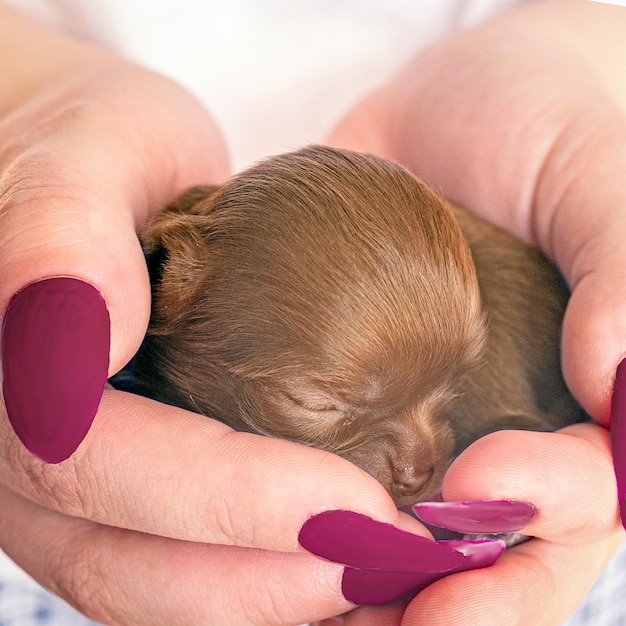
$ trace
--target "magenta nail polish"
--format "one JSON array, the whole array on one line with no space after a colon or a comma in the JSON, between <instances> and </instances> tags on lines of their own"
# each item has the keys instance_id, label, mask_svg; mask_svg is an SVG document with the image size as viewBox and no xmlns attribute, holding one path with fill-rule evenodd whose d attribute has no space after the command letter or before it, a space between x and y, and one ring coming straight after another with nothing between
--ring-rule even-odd
<instances>
[{"instance_id":1,"label":"magenta nail polish","mask_svg":"<svg viewBox=\"0 0 626 626\"><path fill-rule=\"evenodd\" d=\"M449 571L463 564L465 558L463 554L454 548L399 529L390 524L379 522L359 513L339 510L331 510L319 514L307 520L300 531L299 542L305 549L319 557L355 568L411 573L420 572L440 573Z\"/></svg>"},{"instance_id":2,"label":"magenta nail polish","mask_svg":"<svg viewBox=\"0 0 626 626\"><path fill-rule=\"evenodd\" d=\"M462 533L481 534L491 534L516 531L528 525L535 517L537 513L536 507L529 502L504 500L494 501L475 500L474 501L438 502L425 502L414 505L413 510L420 520L426 523Z\"/></svg>"},{"instance_id":3,"label":"magenta nail polish","mask_svg":"<svg viewBox=\"0 0 626 626\"><path fill-rule=\"evenodd\" d=\"M32 284L17 293L9 304L2 327L2 359L4 400L10 421L17 435L28 449L46 462L55 463L65 460L73 453L88 432L99 405L108 374L110 340L110 320L103 296L92 286L75 278L53 278Z\"/></svg>"},{"instance_id":4,"label":"magenta nail polish","mask_svg":"<svg viewBox=\"0 0 626 626\"><path fill-rule=\"evenodd\" d=\"M445 542L453 545L468 557L462 564L450 571L441 573L424 572L404 573L346 568L342 578L342 592L345 598L354 604L376 606L409 601L421 591L434 582L449 575L460 572L489 566L496 562L505 550L505 546L501 540L471 542L465 541Z\"/></svg>"},{"instance_id":5,"label":"magenta nail polish","mask_svg":"<svg viewBox=\"0 0 626 626\"><path fill-rule=\"evenodd\" d=\"M622 524L626 529L626 358L618 366L614 385L611 406L610 436L614 466L617 484L620 513Z\"/></svg>"},{"instance_id":6,"label":"magenta nail polish","mask_svg":"<svg viewBox=\"0 0 626 626\"><path fill-rule=\"evenodd\" d=\"M428 573L404 573L346 568L342 578L342 593L346 599L356 605L367 606L379 606L409 601L422 590L446 574Z\"/></svg>"}]
</instances>

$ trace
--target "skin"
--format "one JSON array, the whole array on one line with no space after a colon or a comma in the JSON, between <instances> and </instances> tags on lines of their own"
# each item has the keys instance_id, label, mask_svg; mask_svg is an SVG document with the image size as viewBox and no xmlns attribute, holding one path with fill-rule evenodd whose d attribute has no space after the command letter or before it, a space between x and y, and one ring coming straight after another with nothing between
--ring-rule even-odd
<instances>
[{"instance_id":1,"label":"skin","mask_svg":"<svg viewBox=\"0 0 626 626\"><path fill-rule=\"evenodd\" d=\"M217 422L107 389L94 426L78 451L65 463L48 466L26 452L13 433L4 413L0 422L0 547L38 580L92 618L110 624L219 623L227 608L233 623L296 623L344 611L351 607L339 594L341 567L321 562L298 547L297 536L304 521L319 510L334 508L359 510L375 518L396 523L399 515L386 493L373 479L338 457L249 435L239 435ZM104 294L112 320L111 374L118 370L138 348L148 323L150 287L137 233L153 213L190 184L222 181L229 173L224 147L212 121L194 99L177 85L102 51L85 48L3 8L0 13L2 56L7 73L23 72L22 90L3 84L2 149L3 159L0 305L3 313L14 291L34 280L56 275L73 275L93 283ZM268 583L256 593L249 592L252 575ZM162 580L178 580L185 593L163 587ZM28 58L46 58L46 67L21 62ZM224 469L221 475L208 471L207 460ZM113 557L122 542L126 547L122 558ZM274 477L289 468L279 486Z\"/></svg>"},{"instance_id":2,"label":"skin","mask_svg":"<svg viewBox=\"0 0 626 626\"><path fill-rule=\"evenodd\" d=\"M340 595L341 567L312 558L297 547L297 531L310 515L329 508L351 509L425 533L417 524L399 515L385 491L371 478L339 457L293 444L234 432L223 425L184 411L109 390L87 438L72 458L57 466L46 466L24 451L5 419L0 420L0 546L37 579L95 619L114 624L220 623L227 609L232 624L296 623L336 615L352 608ZM565 375L575 395L599 423L606 424L615 367L626 352L626 234L618 172L624 172L624 125L618 73L621 19L613 8L581 3L544 3L476 33L469 44L464 36L447 41L425 61L416 60L405 92L400 79L353 112L332 138L335 143L397 155L459 202L482 211L555 257L575 292L567 313L563 348ZM223 182L228 173L223 145L207 114L178 86L115 57L54 34L0 6L0 71L1 151L13 163L0 179L0 307L3 312L14 291L34 280L57 274L78 276L95 284L105 295L112 316L112 373L122 366L139 345L148 321L149 286L136 235L153 212L190 184ZM358 609L346 617L350 624L367 624L384 616L387 624L494 624L557 624L575 608L622 538L617 521L616 498L607 432L602 427L584 423L553 435L527 434L510 439L500 432L480 440L457 459L443 482L446 499L502 497L531 500L542 512L528 531L541 538L518 547L491 569L454 576L433 585L406 608L376 613ZM512 74L542 88L528 91L548 97L552 116L542 116L541 134L527 134L528 107L505 102ZM489 66L493 40L531 41L522 58L502 54L496 73L478 71ZM451 84L449 66L472 58L477 75L465 85ZM448 124L471 114L488 115L490 133L468 133L468 126ZM431 126L451 130L434 137L419 121L421 113L447 122ZM454 168L441 159L421 163L416 154L455 153ZM430 106L436 96L461 90L464 98L442 98L454 110ZM401 127L391 127L387 113L402 104ZM603 163L603 178L585 176L589 163ZM576 83L560 69L579 69ZM258 579L265 582L262 592L249 591ZM106 238L91 228L106 223ZM572 45L587 35L589 47ZM494 473L498 478L485 484L484 473ZM467 172L459 184L459 168Z\"/></svg>"},{"instance_id":3,"label":"skin","mask_svg":"<svg viewBox=\"0 0 626 626\"><path fill-rule=\"evenodd\" d=\"M573 394L599 425L608 425L614 371L626 353L626 287L626 249L619 239L624 231L623 197L619 189L624 163L626 92L623 80L625 10L591 2L544 2L509 14L474 31L445 41L411 61L390 84L366 99L337 126L331 138L332 144L376 152L397 159L450 197L543 249L558 265L573 291L566 314L562 342L562 359L565 378ZM444 481L444 497L451 500L509 494L514 480L517 496L538 502L529 485L547 475L553 476L541 518L530 528L542 540L519 546L496 565L505 577L499 582L488 573L474 572L440 582L419 596L404 614L397 610L387 623L418 624L559 624L572 610L591 581L583 570L593 576L624 534L615 519L614 479L607 465L603 471L591 459L610 461L607 432L598 426L581 424L558 433L561 462L556 470L550 448L557 441L549 435L533 435L531 449L526 435L493 434L472 447L455 462ZM486 579L513 604L488 607L467 600L473 586ZM572 478L585 466L600 492L585 496ZM576 491L576 508L555 513L559 487ZM471 480L490 472L498 466L499 486L471 485ZM372 623L372 614L363 608L350 616L346 623ZM514 455L507 463L512 473L503 472L496 442ZM515 596L532 605L514 608ZM535 450L532 462L515 451L529 452ZM595 540L599 562L591 557ZM551 509L554 522L544 527ZM573 445L583 445L576 458ZM526 474L526 487L516 481ZM591 515L580 525L578 515ZM591 164L601 163L601 174ZM478 460L475 450L487 456Z\"/></svg>"}]
</instances>

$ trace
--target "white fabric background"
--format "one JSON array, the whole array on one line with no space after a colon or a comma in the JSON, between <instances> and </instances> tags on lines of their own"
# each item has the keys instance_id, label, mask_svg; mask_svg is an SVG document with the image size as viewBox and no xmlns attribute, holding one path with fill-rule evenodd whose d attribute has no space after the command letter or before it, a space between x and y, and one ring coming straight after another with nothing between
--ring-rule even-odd
<instances>
[{"instance_id":1,"label":"white fabric background","mask_svg":"<svg viewBox=\"0 0 626 626\"><path fill-rule=\"evenodd\" d=\"M277 0L191 0L142 2L138 0L11 0L12 4L22 7L82 37L105 44L138 61L178 80L202 99L227 135L236 169L270 153L292 148L302 143L321 140L338 117L363 95L390 75L409 55L442 35L474 23L520 0Z\"/></svg>"}]
</instances>

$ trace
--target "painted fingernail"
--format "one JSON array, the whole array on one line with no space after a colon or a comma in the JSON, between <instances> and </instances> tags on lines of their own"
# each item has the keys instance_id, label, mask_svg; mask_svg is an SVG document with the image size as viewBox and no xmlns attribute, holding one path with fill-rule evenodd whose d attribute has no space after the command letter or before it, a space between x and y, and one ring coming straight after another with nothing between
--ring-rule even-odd
<instances>
[{"instance_id":1,"label":"painted fingernail","mask_svg":"<svg viewBox=\"0 0 626 626\"><path fill-rule=\"evenodd\" d=\"M504 542L497 540L493 540L474 542L462 541L445 543L456 544L468 557L462 564L450 571L442 573L422 572L404 573L346 568L342 578L342 592L345 598L354 604L361 605L377 606L408 601L432 583L454 573L490 566L501 556L505 549Z\"/></svg>"},{"instance_id":2,"label":"painted fingernail","mask_svg":"<svg viewBox=\"0 0 626 626\"><path fill-rule=\"evenodd\" d=\"M473 501L429 502L419 503L413 506L413 510L420 520L426 523L462 533L492 533L513 532L525 527L534 519L537 513L537 509L533 504L522 501L496 500L492 501L482 500Z\"/></svg>"},{"instance_id":3,"label":"painted fingernail","mask_svg":"<svg viewBox=\"0 0 626 626\"><path fill-rule=\"evenodd\" d=\"M619 365L617 369L611 404L610 429L610 434L612 453L617 484L620 513L622 524L626 529L626 358Z\"/></svg>"},{"instance_id":4,"label":"painted fingernail","mask_svg":"<svg viewBox=\"0 0 626 626\"><path fill-rule=\"evenodd\" d=\"M447 572L461 565L466 560L462 553L450 546L445 546L423 537L401 530L390 524L379 522L359 513L340 510L331 510L319 514L306 521L299 534L299 542L305 549L319 557L355 568L364 569L384 570L392 572Z\"/></svg>"},{"instance_id":5,"label":"painted fingernail","mask_svg":"<svg viewBox=\"0 0 626 626\"><path fill-rule=\"evenodd\" d=\"M97 410L107 379L110 343L110 319L103 297L93 286L75 278L52 278L29 285L14 296L7 309L2 328L2 360L4 401L10 421L17 435L28 449L46 462L57 463L70 457L87 434Z\"/></svg>"},{"instance_id":6,"label":"painted fingernail","mask_svg":"<svg viewBox=\"0 0 626 626\"><path fill-rule=\"evenodd\" d=\"M399 529L390 524L378 522L362 514L346 511L336 510L322 513L311 518L304 524L299 536L300 544L311 553L326 559L347 565L342 578L342 592L349 601L362 605L383 605L408 599L433 582L449 574L492 565L501 555L506 547L500 540L470 541L453 541L435 542Z\"/></svg>"},{"instance_id":7,"label":"painted fingernail","mask_svg":"<svg viewBox=\"0 0 626 626\"><path fill-rule=\"evenodd\" d=\"M446 574L436 573L403 573L345 568L342 578L342 593L346 599L356 605L367 606L379 606L409 601L422 590Z\"/></svg>"},{"instance_id":8,"label":"painted fingernail","mask_svg":"<svg viewBox=\"0 0 626 626\"><path fill-rule=\"evenodd\" d=\"M442 542L438 542L440 545L444 543L462 553L466 558L462 566L462 571L481 568L489 566L496 562L504 552L506 548L505 542L499 539L492 540L483 540L472 541L464 540L453 540Z\"/></svg>"}]
</instances>

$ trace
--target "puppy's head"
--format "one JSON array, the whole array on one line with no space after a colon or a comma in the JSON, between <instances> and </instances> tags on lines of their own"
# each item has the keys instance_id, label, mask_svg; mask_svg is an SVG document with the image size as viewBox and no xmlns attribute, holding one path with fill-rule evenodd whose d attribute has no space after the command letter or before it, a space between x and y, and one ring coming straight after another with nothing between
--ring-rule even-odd
<instances>
[{"instance_id":1,"label":"puppy's head","mask_svg":"<svg viewBox=\"0 0 626 626\"><path fill-rule=\"evenodd\" d=\"M240 429L281 437L337 452L371 473L387 488L400 506L408 505L435 490L454 450L454 437L442 414L455 397L457 379L479 356L483 340L483 318L473 261L456 221L442 199L400 166L372 156L316 146L265 160L217 189L194 189L156 219L143 237L154 275L153 312L149 332L134 369L140 385L153 396L206 414Z\"/></svg>"}]
</instances>

